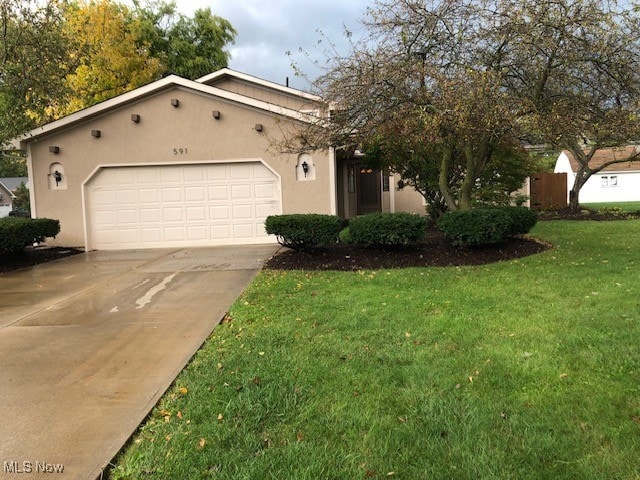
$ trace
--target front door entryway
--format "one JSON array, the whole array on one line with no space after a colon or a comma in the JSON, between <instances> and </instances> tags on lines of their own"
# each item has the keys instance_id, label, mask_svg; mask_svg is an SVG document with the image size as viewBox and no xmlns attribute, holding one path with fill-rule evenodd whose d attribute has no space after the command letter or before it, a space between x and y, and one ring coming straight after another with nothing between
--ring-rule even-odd
<instances>
[{"instance_id":1,"label":"front door entryway","mask_svg":"<svg viewBox=\"0 0 640 480\"><path fill-rule=\"evenodd\" d=\"M378 212L382 210L381 193L381 174L379 170L373 169L362 164L356 164L355 168L356 172L356 189L357 215L361 215L374 212Z\"/></svg>"}]
</instances>

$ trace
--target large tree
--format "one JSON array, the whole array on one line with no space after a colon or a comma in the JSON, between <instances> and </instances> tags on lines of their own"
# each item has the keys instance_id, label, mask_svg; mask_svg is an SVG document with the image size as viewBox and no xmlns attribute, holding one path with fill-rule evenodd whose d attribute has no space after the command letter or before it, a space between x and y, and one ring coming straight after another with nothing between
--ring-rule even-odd
<instances>
[{"instance_id":1,"label":"large tree","mask_svg":"<svg viewBox=\"0 0 640 480\"><path fill-rule=\"evenodd\" d=\"M68 40L63 31L63 2L55 0L44 1L28 0L0 0L0 144L35 126L42 119L45 109L54 99L64 97L68 90L61 80L68 72Z\"/></svg>"},{"instance_id":2,"label":"large tree","mask_svg":"<svg viewBox=\"0 0 640 480\"><path fill-rule=\"evenodd\" d=\"M636 116L640 69L638 65L638 14L611 1L553 0L393 0L380 0L370 9L364 22L367 34L346 56L332 55L327 72L316 83L319 93L331 103L334 114L329 122L321 121L298 133L288 148L312 148L358 144L375 146L374 151L399 173L414 171L408 178L427 198L437 196L450 209L468 209L477 197L480 186L492 180L485 173L492 168L499 180L495 156L519 158L521 140L533 135L558 148L570 149L582 165L572 192L572 206L577 206L579 190L589 176L601 168L588 164L596 150L638 139Z\"/></svg>"},{"instance_id":3,"label":"large tree","mask_svg":"<svg viewBox=\"0 0 640 480\"><path fill-rule=\"evenodd\" d=\"M151 54L162 61L166 72L182 76L191 79L195 79L227 66L231 54L224 48L235 41L236 32L229 21L212 13L211 8L197 9L192 18L177 12L175 2L158 1L145 3L135 0L133 15L142 22L143 34L141 39L150 49Z\"/></svg>"},{"instance_id":4,"label":"large tree","mask_svg":"<svg viewBox=\"0 0 640 480\"><path fill-rule=\"evenodd\" d=\"M148 83L159 77L163 71L163 66L160 60L151 56L148 45L141 44L142 28L140 19L130 18L128 7L108 0L95 0L90 2L70 4L65 10L65 18L64 29L71 45L68 57L73 64L73 70L64 79L70 93L51 106L49 110L57 116L68 114L128 91Z\"/></svg>"}]
</instances>

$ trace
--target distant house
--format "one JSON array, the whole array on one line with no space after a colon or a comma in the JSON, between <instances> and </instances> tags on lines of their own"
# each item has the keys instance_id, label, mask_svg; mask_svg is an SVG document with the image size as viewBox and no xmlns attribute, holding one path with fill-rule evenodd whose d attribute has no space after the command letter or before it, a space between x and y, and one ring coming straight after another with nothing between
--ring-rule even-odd
<instances>
[{"instance_id":1,"label":"distant house","mask_svg":"<svg viewBox=\"0 0 640 480\"><path fill-rule=\"evenodd\" d=\"M591 177L581 189L579 199L581 203L619 202L640 201L640 161L633 161L611 165ZM556 173L567 173L567 193L573 186L578 167L578 163L572 154L568 151L563 151L557 159L554 171ZM632 146L618 148L602 149L595 154L590 164L593 168L615 159L626 158L632 155L637 147Z\"/></svg>"},{"instance_id":2,"label":"distant house","mask_svg":"<svg viewBox=\"0 0 640 480\"><path fill-rule=\"evenodd\" d=\"M15 197L14 191L23 183L28 186L28 177L0 177L0 218L8 216L13 209L13 201Z\"/></svg>"}]
</instances>

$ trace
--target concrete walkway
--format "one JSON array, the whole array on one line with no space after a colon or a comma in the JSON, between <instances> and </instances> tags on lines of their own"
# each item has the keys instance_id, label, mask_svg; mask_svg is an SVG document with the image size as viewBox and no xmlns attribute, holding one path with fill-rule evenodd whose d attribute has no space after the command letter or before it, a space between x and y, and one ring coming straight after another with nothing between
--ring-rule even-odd
<instances>
[{"instance_id":1,"label":"concrete walkway","mask_svg":"<svg viewBox=\"0 0 640 480\"><path fill-rule=\"evenodd\" d=\"M265 260L275 253L277 245L104 252L90 252L0 276L0 479L25 478L96 479L121 448L252 279Z\"/></svg>"}]
</instances>

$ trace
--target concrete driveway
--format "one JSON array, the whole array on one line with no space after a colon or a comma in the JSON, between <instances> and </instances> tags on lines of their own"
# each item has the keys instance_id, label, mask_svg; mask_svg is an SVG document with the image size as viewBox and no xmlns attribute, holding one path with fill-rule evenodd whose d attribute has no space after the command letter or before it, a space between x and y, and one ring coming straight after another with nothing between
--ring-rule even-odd
<instances>
[{"instance_id":1,"label":"concrete driveway","mask_svg":"<svg viewBox=\"0 0 640 480\"><path fill-rule=\"evenodd\" d=\"M0 478L44 478L95 479L121 448L192 356L223 317L231 304L243 291L265 261L275 253L277 245L107 252L90 252L0 276Z\"/></svg>"}]
</instances>

